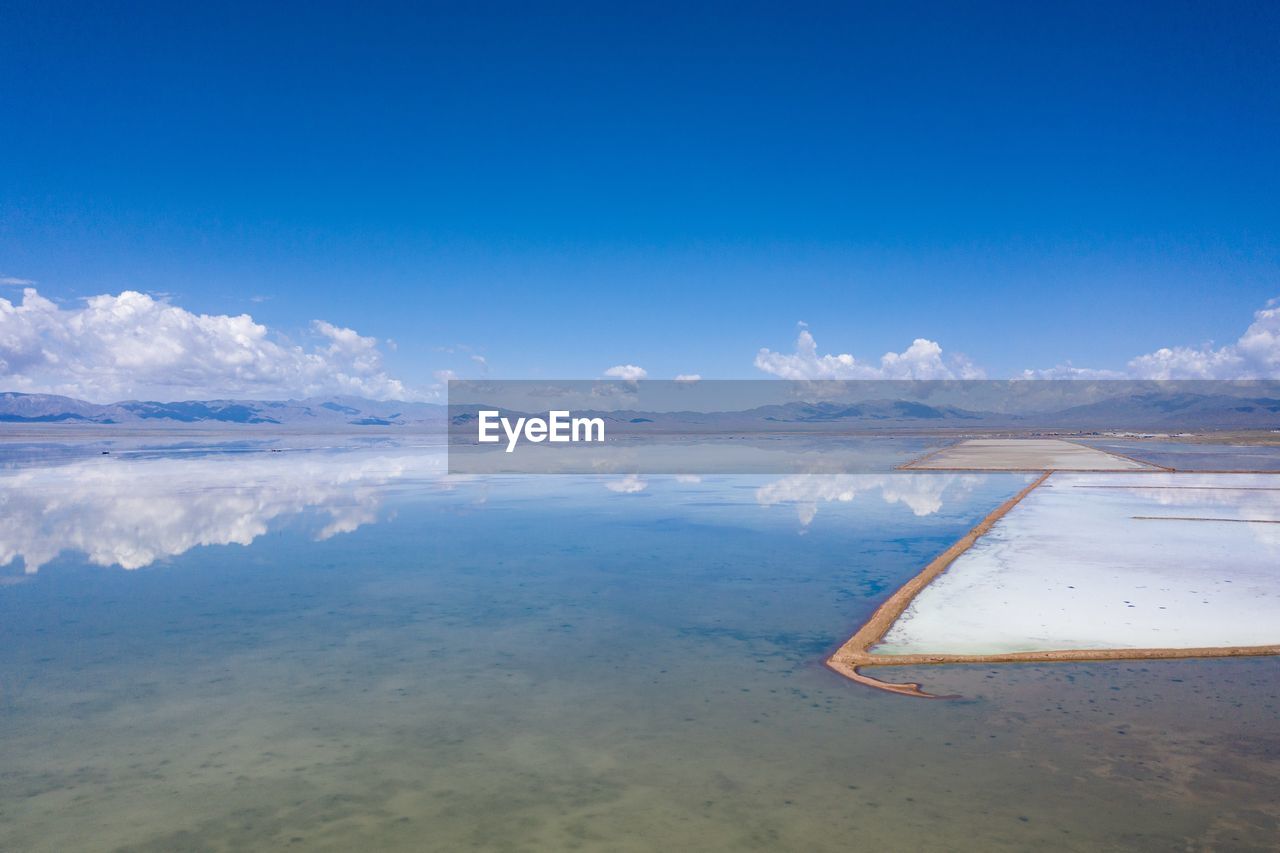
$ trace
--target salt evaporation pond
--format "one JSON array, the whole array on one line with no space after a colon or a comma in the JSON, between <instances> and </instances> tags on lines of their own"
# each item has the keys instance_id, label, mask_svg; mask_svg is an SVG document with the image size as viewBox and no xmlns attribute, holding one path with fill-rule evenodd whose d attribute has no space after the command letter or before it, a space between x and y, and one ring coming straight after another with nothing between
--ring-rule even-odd
<instances>
[{"instance_id":1,"label":"salt evaporation pond","mask_svg":"<svg viewBox=\"0 0 1280 853\"><path fill-rule=\"evenodd\" d=\"M1127 649L1239 647L1280 643L1280 478L1267 474L1056 473L1019 503L917 597L872 652L880 654L994 654L1071 649Z\"/></svg>"}]
</instances>

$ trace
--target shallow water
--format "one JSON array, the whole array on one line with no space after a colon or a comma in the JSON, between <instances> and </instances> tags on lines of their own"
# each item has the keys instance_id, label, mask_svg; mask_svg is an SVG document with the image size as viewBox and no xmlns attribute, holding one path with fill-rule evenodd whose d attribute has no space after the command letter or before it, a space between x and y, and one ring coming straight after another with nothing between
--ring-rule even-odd
<instances>
[{"instance_id":1,"label":"shallow water","mask_svg":"<svg viewBox=\"0 0 1280 853\"><path fill-rule=\"evenodd\" d=\"M1025 474L891 473L837 476L447 478L434 451L389 450L81 458L0 471L0 631L0 850L430 849L435 850L791 850L1262 849L1276 838L1280 776L1280 669L1273 660L944 668L903 673L965 700L934 702L883 694L843 681L820 664L894 588L1026 482Z\"/></svg>"}]
</instances>

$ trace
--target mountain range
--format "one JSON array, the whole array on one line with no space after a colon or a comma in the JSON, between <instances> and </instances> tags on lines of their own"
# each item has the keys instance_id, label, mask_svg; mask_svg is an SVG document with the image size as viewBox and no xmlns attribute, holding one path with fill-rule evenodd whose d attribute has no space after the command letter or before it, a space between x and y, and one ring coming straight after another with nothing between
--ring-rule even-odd
<instances>
[{"instance_id":1,"label":"mountain range","mask_svg":"<svg viewBox=\"0 0 1280 853\"><path fill-rule=\"evenodd\" d=\"M574 411L576 417L602 417L612 432L698 432L817 432L842 428L860 430L925 429L965 430L1002 429L1036 430L1051 429L1090 431L1119 430L1160 431L1227 430L1280 430L1280 397L1175 392L1125 394L1083 405L1014 412L971 409L951 404L931 404L905 399L864 400L854 403L832 402L796 402L764 406L738 411L704 412L691 411L657 412L638 410ZM450 406L449 417L450 431L457 435L468 430L480 405ZM504 417L528 414L500 409Z\"/></svg>"},{"instance_id":2,"label":"mountain range","mask_svg":"<svg viewBox=\"0 0 1280 853\"><path fill-rule=\"evenodd\" d=\"M787 431L814 432L836 428L861 429L897 428L1131 430L1158 431L1280 429L1280 397L1177 392L1125 394L1084 405L1017 413L988 411L898 399L842 402L794 402L734 411L707 412L687 411L665 412L621 410L573 412L575 416L602 417L614 432L764 432ZM186 426L245 426L332 430L337 429L393 427L467 432L479 408L497 408L506 416L526 415L497 406L445 406L440 404L371 400L347 396L271 401L234 399L172 402L134 401L100 404L54 395L0 392L0 424L44 424Z\"/></svg>"},{"instance_id":3,"label":"mountain range","mask_svg":"<svg viewBox=\"0 0 1280 853\"><path fill-rule=\"evenodd\" d=\"M235 400L184 401L178 402L128 401L106 404L97 404L58 395L0 392L0 423L46 424L157 425L201 424L208 425L257 425L324 428L410 426L443 426L445 407L438 404L393 401L385 402L342 396L279 401Z\"/></svg>"}]
</instances>

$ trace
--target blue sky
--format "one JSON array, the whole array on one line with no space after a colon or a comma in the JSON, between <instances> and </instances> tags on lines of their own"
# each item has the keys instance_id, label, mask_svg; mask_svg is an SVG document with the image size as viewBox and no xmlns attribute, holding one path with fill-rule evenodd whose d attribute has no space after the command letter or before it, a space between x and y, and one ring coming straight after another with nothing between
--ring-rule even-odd
<instances>
[{"instance_id":1,"label":"blue sky","mask_svg":"<svg viewBox=\"0 0 1280 853\"><path fill-rule=\"evenodd\" d=\"M1280 8L1274 4L874 4L455 4L419 8L210 4L209 8L9 2L0 11L0 278L0 297L18 304L24 281L57 306L8 336L44 346L88 297L136 290L198 315L250 315L276 339L322 354L331 343L310 324L318 318L376 341L380 372L420 390L443 368L475 376L481 354L495 377L594 377L615 364L642 365L651 376L759 377L757 350L794 353L798 321L806 322L820 354L849 354L871 365L925 337L996 376L1066 364L1124 371L1132 358L1178 345L1212 355L1261 321L1266 335L1280 324L1255 317L1280 291ZM108 334L71 379L12 343L0 387L73 390L132 361L107 354ZM165 390L123 382L121 393Z\"/></svg>"}]
</instances>

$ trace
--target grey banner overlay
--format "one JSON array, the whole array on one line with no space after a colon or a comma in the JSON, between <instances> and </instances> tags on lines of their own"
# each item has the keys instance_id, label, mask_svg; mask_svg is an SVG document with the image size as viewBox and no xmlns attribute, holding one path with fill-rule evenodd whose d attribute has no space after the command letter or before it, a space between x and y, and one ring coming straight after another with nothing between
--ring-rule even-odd
<instances>
[{"instance_id":1,"label":"grey banner overlay","mask_svg":"<svg viewBox=\"0 0 1280 853\"><path fill-rule=\"evenodd\" d=\"M1171 436L1187 433L1280 430L1280 380L819 380L637 380L451 380L448 384L449 473L458 474L519 473L626 474L850 472L884 470L886 455L906 461L913 455L966 436L1060 435L1083 438L1132 433ZM520 431L533 418L547 423L547 430ZM481 417L484 421L489 442L481 442Z\"/></svg>"}]
</instances>

